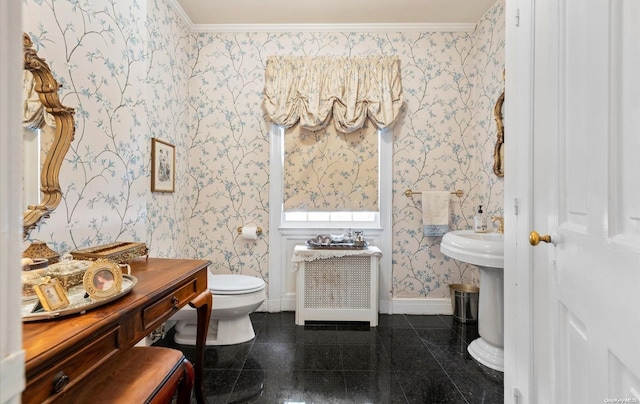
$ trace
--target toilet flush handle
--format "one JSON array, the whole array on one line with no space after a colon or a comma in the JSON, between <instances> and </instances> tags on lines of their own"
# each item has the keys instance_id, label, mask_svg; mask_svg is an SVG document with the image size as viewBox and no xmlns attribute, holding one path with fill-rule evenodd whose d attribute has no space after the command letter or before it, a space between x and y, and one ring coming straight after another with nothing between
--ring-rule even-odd
<instances>
[{"instance_id":1,"label":"toilet flush handle","mask_svg":"<svg viewBox=\"0 0 640 404\"><path fill-rule=\"evenodd\" d=\"M540 236L538 232L534 231L531 231L530 234L529 241L532 246L537 246L540 242L541 241L546 243L550 243L552 242L551 237L550 235L546 235Z\"/></svg>"}]
</instances>

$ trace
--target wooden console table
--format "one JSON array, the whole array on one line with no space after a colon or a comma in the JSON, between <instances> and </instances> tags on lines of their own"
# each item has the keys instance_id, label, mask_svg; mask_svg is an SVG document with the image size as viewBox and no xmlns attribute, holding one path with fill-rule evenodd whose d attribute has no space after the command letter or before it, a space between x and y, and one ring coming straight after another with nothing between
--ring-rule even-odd
<instances>
[{"instance_id":1,"label":"wooden console table","mask_svg":"<svg viewBox=\"0 0 640 404\"><path fill-rule=\"evenodd\" d=\"M61 402L73 402L73 391L83 380L100 371L102 365L127 351L181 308L187 304L197 308L198 321L195 369L195 395L198 403L204 403L203 382L203 367L205 340L211 311L212 297L207 285L207 267L211 262L204 260L144 258L130 260L131 273L138 281L133 290L121 298L87 312L58 319L23 323L23 347L26 353L25 365L26 387L22 395L22 403ZM132 375L137 370L131 369Z\"/></svg>"}]
</instances>

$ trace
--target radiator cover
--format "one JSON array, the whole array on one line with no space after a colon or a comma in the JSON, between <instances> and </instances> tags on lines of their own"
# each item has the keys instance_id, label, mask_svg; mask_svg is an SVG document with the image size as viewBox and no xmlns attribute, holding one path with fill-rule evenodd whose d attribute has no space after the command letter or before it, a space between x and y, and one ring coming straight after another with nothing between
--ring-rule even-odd
<instances>
[{"instance_id":1,"label":"radiator cover","mask_svg":"<svg viewBox=\"0 0 640 404\"><path fill-rule=\"evenodd\" d=\"M377 326L378 310L378 275L379 265L377 256L361 255L350 255L352 256L334 257L303 262L298 265L296 300L296 324L304 325L305 321L364 321L369 322L371 326Z\"/></svg>"}]
</instances>

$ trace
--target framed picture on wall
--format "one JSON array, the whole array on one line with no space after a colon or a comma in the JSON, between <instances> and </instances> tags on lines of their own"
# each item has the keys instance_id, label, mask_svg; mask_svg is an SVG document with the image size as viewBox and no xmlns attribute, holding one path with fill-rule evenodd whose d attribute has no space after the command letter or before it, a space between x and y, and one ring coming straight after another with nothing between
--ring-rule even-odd
<instances>
[{"instance_id":1,"label":"framed picture on wall","mask_svg":"<svg viewBox=\"0 0 640 404\"><path fill-rule=\"evenodd\" d=\"M151 156L152 160L151 169L151 192L174 192L175 188L175 146L155 138L152 138L152 145Z\"/></svg>"}]
</instances>

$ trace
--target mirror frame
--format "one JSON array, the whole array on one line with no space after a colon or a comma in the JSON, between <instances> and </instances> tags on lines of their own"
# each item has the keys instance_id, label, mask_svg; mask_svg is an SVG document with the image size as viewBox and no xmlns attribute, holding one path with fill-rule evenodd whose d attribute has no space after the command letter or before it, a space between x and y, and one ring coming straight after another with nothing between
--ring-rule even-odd
<instances>
[{"instance_id":1,"label":"mirror frame","mask_svg":"<svg viewBox=\"0 0 640 404\"><path fill-rule=\"evenodd\" d=\"M505 94L506 93L502 92L495 105L494 110L494 115L497 127L497 138L496 143L494 149L494 163L493 170L495 175L499 177L504 177L504 165L502 157L503 153L504 133L504 128L502 112L502 107L504 102Z\"/></svg>"},{"instance_id":2,"label":"mirror frame","mask_svg":"<svg viewBox=\"0 0 640 404\"><path fill-rule=\"evenodd\" d=\"M504 177L503 147L504 141L504 130L503 115L502 111L505 98L505 91L503 91L494 106L494 118L496 122L497 130L497 138L494 149L494 163L493 170L495 175L499 177ZM505 72L503 69L503 82L505 78Z\"/></svg>"},{"instance_id":3,"label":"mirror frame","mask_svg":"<svg viewBox=\"0 0 640 404\"><path fill-rule=\"evenodd\" d=\"M56 123L53 142L45 158L40 175L42 197L38 205L28 205L23 216L23 238L27 238L31 230L44 218L48 218L50 214L59 204L62 198L62 193L59 181L60 169L75 133L74 118L74 109L63 105L60 101L58 94L59 85L45 60L39 57L33 47L33 43L28 34L23 32L24 68L33 74L35 83L34 88L47 112L53 116Z\"/></svg>"}]
</instances>

